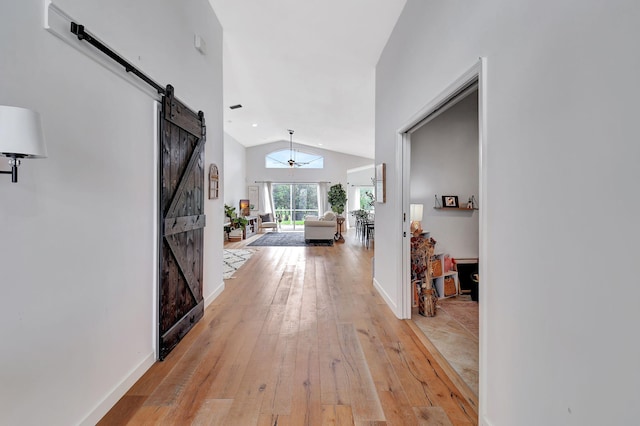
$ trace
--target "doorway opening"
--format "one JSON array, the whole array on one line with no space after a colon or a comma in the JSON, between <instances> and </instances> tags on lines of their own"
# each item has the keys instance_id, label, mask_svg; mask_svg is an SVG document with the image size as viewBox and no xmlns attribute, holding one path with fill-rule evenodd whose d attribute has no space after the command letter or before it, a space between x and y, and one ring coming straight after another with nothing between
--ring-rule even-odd
<instances>
[{"instance_id":1,"label":"doorway opening","mask_svg":"<svg viewBox=\"0 0 640 426\"><path fill-rule=\"evenodd\" d=\"M477 404L482 382L482 342L480 331L484 317L481 303L471 301L467 286L461 291L460 271L451 266L454 259L477 263L475 279L482 276L487 255L484 244L486 216L482 209L486 200L485 171L483 167L484 137L484 89L486 76L482 72L485 59L481 59L478 63L435 98L398 132L398 155L401 160L403 221L402 272L402 312L405 319L417 316L417 293L411 274L412 258L410 224L410 205L418 203L424 213L421 218L423 232L419 237L435 239L433 263L440 265L428 280L437 293L436 314L433 318L420 316L420 321L413 321L415 331L424 335L426 344L434 352L438 354L461 391ZM472 309L454 318L441 306L454 301L462 303L476 303L474 319ZM451 345L453 331L461 331L458 342ZM431 321L426 327L417 327L422 320ZM466 337L470 339L461 347L455 346ZM451 330L452 321L458 326L458 330ZM459 311L460 306L453 306L450 312ZM476 324L467 328L469 319ZM468 364L476 364L470 372ZM483 292L482 284L478 284L478 289ZM483 300L481 294L474 299ZM465 275L465 286L469 284Z\"/></svg>"}]
</instances>

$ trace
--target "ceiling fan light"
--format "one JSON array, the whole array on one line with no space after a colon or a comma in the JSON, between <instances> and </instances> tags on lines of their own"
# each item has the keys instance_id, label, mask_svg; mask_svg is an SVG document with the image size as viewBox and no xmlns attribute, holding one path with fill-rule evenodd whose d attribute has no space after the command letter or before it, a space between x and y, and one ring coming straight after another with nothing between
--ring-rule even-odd
<instances>
[{"instance_id":1,"label":"ceiling fan light","mask_svg":"<svg viewBox=\"0 0 640 426\"><path fill-rule=\"evenodd\" d=\"M292 144L292 136L294 132L294 130L290 129L288 129L288 131L290 135L290 158L288 161L289 166L293 168L296 164L295 160L294 159L294 154Z\"/></svg>"}]
</instances>

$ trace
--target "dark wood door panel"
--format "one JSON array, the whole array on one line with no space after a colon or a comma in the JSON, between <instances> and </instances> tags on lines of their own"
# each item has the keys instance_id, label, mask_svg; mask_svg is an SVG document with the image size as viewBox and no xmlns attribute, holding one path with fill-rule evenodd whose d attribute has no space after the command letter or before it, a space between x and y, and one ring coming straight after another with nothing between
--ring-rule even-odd
<instances>
[{"instance_id":1,"label":"dark wood door panel","mask_svg":"<svg viewBox=\"0 0 640 426\"><path fill-rule=\"evenodd\" d=\"M204 227L206 223L204 212L204 153L205 133L204 116L201 112L196 114L173 97L173 90L168 86L167 94L163 99L163 109L161 118L160 165L160 234L161 244L159 304L159 334L160 360L164 358L203 315L204 305L202 290Z\"/></svg>"}]
</instances>

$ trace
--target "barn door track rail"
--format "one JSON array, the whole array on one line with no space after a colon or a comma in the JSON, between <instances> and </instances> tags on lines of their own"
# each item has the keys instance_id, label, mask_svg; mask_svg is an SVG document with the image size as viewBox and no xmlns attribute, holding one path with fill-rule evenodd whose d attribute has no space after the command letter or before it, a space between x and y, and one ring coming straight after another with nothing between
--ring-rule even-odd
<instances>
[{"instance_id":1,"label":"barn door track rail","mask_svg":"<svg viewBox=\"0 0 640 426\"><path fill-rule=\"evenodd\" d=\"M166 89L151 78L103 41L88 31L85 27L50 0L44 0L44 27L48 32L79 52L110 71L148 96L157 101L161 100L162 96L166 95Z\"/></svg>"},{"instance_id":2,"label":"barn door track rail","mask_svg":"<svg viewBox=\"0 0 640 426\"><path fill-rule=\"evenodd\" d=\"M84 25L78 24L72 21L70 27L70 32L77 36L78 40L85 41L93 46L118 63L123 66L127 73L132 73L156 90L158 94L165 95L165 89L154 81L153 80L130 63L97 39L90 33L86 31Z\"/></svg>"}]
</instances>

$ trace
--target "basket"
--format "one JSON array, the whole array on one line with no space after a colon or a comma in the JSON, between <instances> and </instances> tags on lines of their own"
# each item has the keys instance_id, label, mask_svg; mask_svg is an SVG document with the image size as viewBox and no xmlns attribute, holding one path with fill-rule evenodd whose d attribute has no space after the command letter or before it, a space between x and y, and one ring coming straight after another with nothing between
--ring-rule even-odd
<instances>
[{"instance_id":1,"label":"basket","mask_svg":"<svg viewBox=\"0 0 640 426\"><path fill-rule=\"evenodd\" d=\"M435 277L441 276L443 274L442 263L440 259L439 258L435 260L434 260L432 264L432 276Z\"/></svg>"},{"instance_id":2,"label":"basket","mask_svg":"<svg viewBox=\"0 0 640 426\"><path fill-rule=\"evenodd\" d=\"M455 285L455 280L452 276L448 276L444 278L444 296L451 296L457 294L456 283Z\"/></svg>"}]
</instances>

